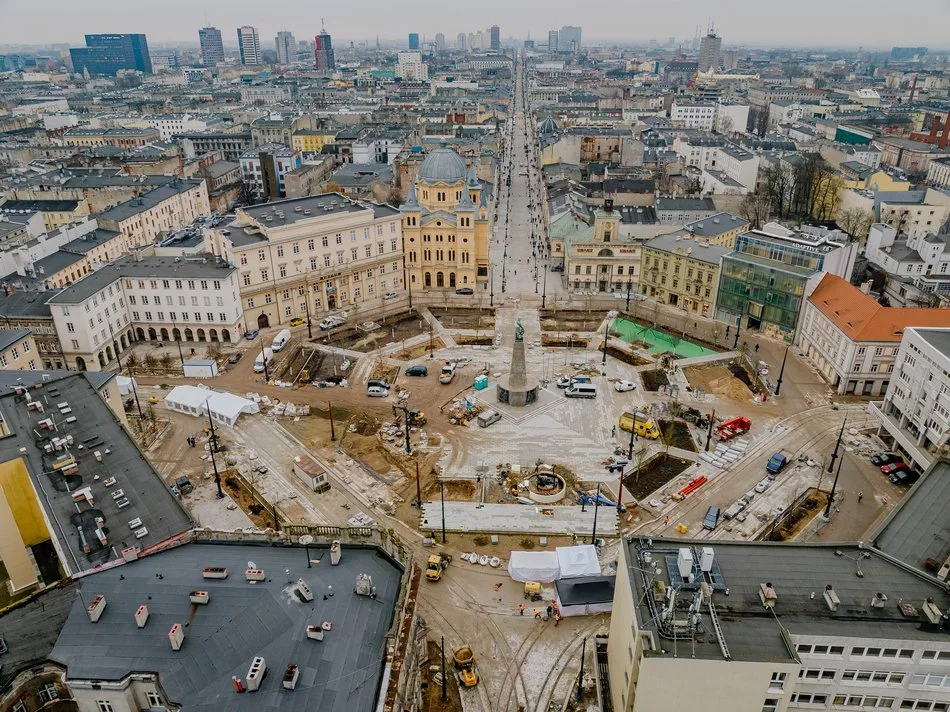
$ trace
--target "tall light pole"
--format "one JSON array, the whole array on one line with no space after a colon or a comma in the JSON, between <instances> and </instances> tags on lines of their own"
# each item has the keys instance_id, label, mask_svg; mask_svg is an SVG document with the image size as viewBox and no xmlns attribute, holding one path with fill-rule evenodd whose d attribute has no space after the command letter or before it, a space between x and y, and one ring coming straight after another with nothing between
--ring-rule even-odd
<instances>
[{"instance_id":1,"label":"tall light pole","mask_svg":"<svg viewBox=\"0 0 950 712\"><path fill-rule=\"evenodd\" d=\"M543 280L542 299L541 308L544 309L546 302L546 276L548 269L548 263L546 260L544 264Z\"/></svg>"},{"instance_id":2,"label":"tall light pole","mask_svg":"<svg viewBox=\"0 0 950 712\"><path fill-rule=\"evenodd\" d=\"M837 470L836 470L831 491L829 494L827 505L823 514L823 519L828 520L830 516L830 512L833 502L838 480L843 462L843 456L838 465Z\"/></svg>"},{"instance_id":3,"label":"tall light pole","mask_svg":"<svg viewBox=\"0 0 950 712\"><path fill-rule=\"evenodd\" d=\"M833 472L835 462L839 455L838 454L839 448L842 440L844 428L845 428L847 418L846 416L843 422L832 454L827 468L827 472Z\"/></svg>"},{"instance_id":4,"label":"tall light pole","mask_svg":"<svg viewBox=\"0 0 950 712\"><path fill-rule=\"evenodd\" d=\"M627 285L626 296L626 311L630 312L629 311L630 306L631 294L632 281L628 279Z\"/></svg>"},{"instance_id":5,"label":"tall light pole","mask_svg":"<svg viewBox=\"0 0 950 712\"><path fill-rule=\"evenodd\" d=\"M268 366L267 361L266 354L264 346L263 336L259 331L259 336L261 347L261 352L263 364L263 368L265 383L269 380Z\"/></svg>"},{"instance_id":6,"label":"tall light pole","mask_svg":"<svg viewBox=\"0 0 950 712\"><path fill-rule=\"evenodd\" d=\"M182 372L184 374L183 354L180 339L182 331L178 330L178 338L173 339L176 343L179 353ZM174 338L174 334L177 329L177 324L172 312L170 315L173 326L172 335Z\"/></svg>"},{"instance_id":7,"label":"tall light pole","mask_svg":"<svg viewBox=\"0 0 950 712\"><path fill-rule=\"evenodd\" d=\"M225 497L221 487L221 478L216 463L215 453L217 448L217 437L215 433L214 424L209 403L206 399L205 405L208 410L209 423L210 427L209 444L209 450L213 467L214 475L214 480L217 487L217 492L216 497L220 499Z\"/></svg>"},{"instance_id":8,"label":"tall light pole","mask_svg":"<svg viewBox=\"0 0 950 712\"><path fill-rule=\"evenodd\" d=\"M607 353L607 346L609 323L609 318L605 322L605 332L603 348L602 365L606 365Z\"/></svg>"},{"instance_id":9,"label":"tall light pole","mask_svg":"<svg viewBox=\"0 0 950 712\"><path fill-rule=\"evenodd\" d=\"M777 397L780 393L781 386L783 378L789 347L786 346L776 386L775 394Z\"/></svg>"},{"instance_id":10,"label":"tall light pole","mask_svg":"<svg viewBox=\"0 0 950 712\"><path fill-rule=\"evenodd\" d=\"M591 545L596 544L596 539L597 519L599 507L600 491L601 484L598 482L597 489L597 494L595 500L595 508L593 522Z\"/></svg>"},{"instance_id":11,"label":"tall light pole","mask_svg":"<svg viewBox=\"0 0 950 712\"><path fill-rule=\"evenodd\" d=\"M118 345L115 338L113 328L111 322L107 319L108 324L113 347L115 350L119 373L121 373L123 369L120 355ZM130 373L131 385L137 410L141 421L144 421L144 416L141 409L136 387L135 382L134 375Z\"/></svg>"},{"instance_id":12,"label":"tall light pole","mask_svg":"<svg viewBox=\"0 0 950 712\"><path fill-rule=\"evenodd\" d=\"M309 301L310 295L309 288L309 284L305 282L305 299L304 303L307 323L308 339L312 339L312 325L311 316L309 310Z\"/></svg>"}]
</instances>

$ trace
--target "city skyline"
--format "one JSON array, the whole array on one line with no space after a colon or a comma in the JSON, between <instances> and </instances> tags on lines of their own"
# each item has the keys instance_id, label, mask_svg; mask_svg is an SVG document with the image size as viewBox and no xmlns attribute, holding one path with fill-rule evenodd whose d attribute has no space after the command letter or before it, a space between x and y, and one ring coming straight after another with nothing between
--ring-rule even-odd
<instances>
[{"instance_id":1,"label":"city skyline","mask_svg":"<svg viewBox=\"0 0 950 712\"><path fill-rule=\"evenodd\" d=\"M376 35L390 43L415 31L431 42L439 32L452 36L498 24L503 38L530 36L542 42L550 29L566 25L583 26L585 43L636 42L673 37L682 40L692 38L698 25L704 30L712 22L723 37L723 45L887 48L894 45L926 45L936 49L950 47L940 19L950 20L950 7L940 0L925 0L915 5L915 14L933 19L902 31L878 19L891 8L880 0L864 4L859 15L846 6L807 0L796 4L796 12L782 16L780 25L750 0L741 0L714 8L697 0L673 0L666 12L647 17L633 9L620 9L602 0L579 14L575 6L562 0L545 4L542 18L538 8L512 6L493 0L482 4L479 19L461 19L453 9L426 6L416 3L394 5L370 0L360 12L321 13L328 31L342 42L375 40ZM7 4L3 9L7 21L0 28L0 45L77 44L85 33L146 33L151 44L193 44L198 27L211 26L220 28L227 39L241 25L256 26L262 38L274 38L280 30L289 30L297 37L312 37L319 32L321 16L289 22L246 0L204 3L201 14L181 0L171 0L161 5L138 7L134 21L115 13L112 4L99 0L78 4L56 2L40 11L35 5ZM298 0L282 3L283 17L307 18L309 7ZM193 18L193 28L181 22L184 17ZM616 27L631 27L629 31L619 34Z\"/></svg>"}]
</instances>

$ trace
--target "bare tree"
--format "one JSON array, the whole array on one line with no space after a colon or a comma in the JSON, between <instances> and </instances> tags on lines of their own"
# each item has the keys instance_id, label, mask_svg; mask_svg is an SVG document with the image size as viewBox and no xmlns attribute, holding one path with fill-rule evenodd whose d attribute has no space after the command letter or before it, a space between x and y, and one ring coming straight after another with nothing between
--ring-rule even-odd
<instances>
[{"instance_id":1,"label":"bare tree","mask_svg":"<svg viewBox=\"0 0 950 712\"><path fill-rule=\"evenodd\" d=\"M745 196L740 204L739 209L740 215L749 221L752 229L759 229L769 218L771 210L771 201L767 195L756 193L750 193Z\"/></svg>"},{"instance_id":2,"label":"bare tree","mask_svg":"<svg viewBox=\"0 0 950 712\"><path fill-rule=\"evenodd\" d=\"M853 239L862 240L866 237L874 218L873 214L868 211L864 211L858 208L850 208L839 211L836 221L839 227L843 230Z\"/></svg>"}]
</instances>

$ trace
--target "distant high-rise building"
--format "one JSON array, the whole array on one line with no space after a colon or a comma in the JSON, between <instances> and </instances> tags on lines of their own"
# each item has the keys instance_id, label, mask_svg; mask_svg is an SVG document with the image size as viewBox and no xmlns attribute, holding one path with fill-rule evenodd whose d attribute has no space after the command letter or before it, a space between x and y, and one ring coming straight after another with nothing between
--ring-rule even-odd
<instances>
[{"instance_id":1,"label":"distant high-rise building","mask_svg":"<svg viewBox=\"0 0 950 712\"><path fill-rule=\"evenodd\" d=\"M277 56L277 63L281 65L289 65L295 60L296 54L296 41L293 34L288 31L278 31L275 41Z\"/></svg>"},{"instance_id":2,"label":"distant high-rise building","mask_svg":"<svg viewBox=\"0 0 950 712\"><path fill-rule=\"evenodd\" d=\"M420 50L420 37L418 33L408 33L408 50Z\"/></svg>"},{"instance_id":3,"label":"distant high-rise building","mask_svg":"<svg viewBox=\"0 0 950 712\"><path fill-rule=\"evenodd\" d=\"M575 26L563 26L559 32L558 45L558 50L562 52L569 52L573 54L577 54L581 52L582 46L581 37L583 28Z\"/></svg>"},{"instance_id":4,"label":"distant high-rise building","mask_svg":"<svg viewBox=\"0 0 950 712\"><path fill-rule=\"evenodd\" d=\"M535 47L535 40L529 39L525 39L523 45L524 49L528 49L533 50Z\"/></svg>"},{"instance_id":5,"label":"distant high-rise building","mask_svg":"<svg viewBox=\"0 0 950 712\"><path fill-rule=\"evenodd\" d=\"M738 67L739 59L738 51L730 50L722 53L722 65L725 70L733 70Z\"/></svg>"},{"instance_id":6,"label":"distant high-rise building","mask_svg":"<svg viewBox=\"0 0 950 712\"><path fill-rule=\"evenodd\" d=\"M558 52L559 46L559 34L557 30L550 30L548 33L548 46L549 52L555 53Z\"/></svg>"},{"instance_id":7,"label":"distant high-rise building","mask_svg":"<svg viewBox=\"0 0 950 712\"><path fill-rule=\"evenodd\" d=\"M928 51L928 47L898 47L894 46L890 53L890 59L897 61L906 61L918 59L926 55Z\"/></svg>"},{"instance_id":8,"label":"distant high-rise building","mask_svg":"<svg viewBox=\"0 0 950 712\"><path fill-rule=\"evenodd\" d=\"M314 49L315 67L317 71L332 71L335 67L335 60L331 36L323 27L320 33L315 38Z\"/></svg>"},{"instance_id":9,"label":"distant high-rise building","mask_svg":"<svg viewBox=\"0 0 950 712\"><path fill-rule=\"evenodd\" d=\"M241 63L243 65L258 65L262 64L262 57L259 34L257 28L250 26L243 26L238 28L237 33L237 37L239 46Z\"/></svg>"},{"instance_id":10,"label":"distant high-rise building","mask_svg":"<svg viewBox=\"0 0 950 712\"><path fill-rule=\"evenodd\" d=\"M458 33L456 43L456 48L461 51L465 51L467 47L466 37L465 33Z\"/></svg>"},{"instance_id":11,"label":"distant high-rise building","mask_svg":"<svg viewBox=\"0 0 950 712\"><path fill-rule=\"evenodd\" d=\"M698 70L705 73L711 69L717 69L721 64L721 50L722 38L713 32L709 32L701 39L699 53Z\"/></svg>"},{"instance_id":12,"label":"distant high-rise building","mask_svg":"<svg viewBox=\"0 0 950 712\"><path fill-rule=\"evenodd\" d=\"M427 67L422 59L422 53L418 51L400 51L397 56L397 64L395 70L395 75L397 78L409 81L426 81L428 77Z\"/></svg>"},{"instance_id":13,"label":"distant high-rise building","mask_svg":"<svg viewBox=\"0 0 950 712\"><path fill-rule=\"evenodd\" d=\"M435 44L437 52L443 52L446 48L446 39L444 33L437 33L435 36Z\"/></svg>"},{"instance_id":14,"label":"distant high-rise building","mask_svg":"<svg viewBox=\"0 0 950 712\"><path fill-rule=\"evenodd\" d=\"M121 70L132 70L148 73L152 73L152 66L145 34L90 34L85 36L86 47L70 49L70 53L74 72L79 73L87 72L91 75L114 75Z\"/></svg>"},{"instance_id":15,"label":"distant high-rise building","mask_svg":"<svg viewBox=\"0 0 950 712\"><path fill-rule=\"evenodd\" d=\"M489 30L490 34L490 49L494 51L500 51L500 29L498 25L492 25Z\"/></svg>"},{"instance_id":16,"label":"distant high-rise building","mask_svg":"<svg viewBox=\"0 0 950 712\"><path fill-rule=\"evenodd\" d=\"M214 27L207 27L199 29L199 38L202 61L203 66L214 66L224 61L224 51L222 37L220 30Z\"/></svg>"}]
</instances>

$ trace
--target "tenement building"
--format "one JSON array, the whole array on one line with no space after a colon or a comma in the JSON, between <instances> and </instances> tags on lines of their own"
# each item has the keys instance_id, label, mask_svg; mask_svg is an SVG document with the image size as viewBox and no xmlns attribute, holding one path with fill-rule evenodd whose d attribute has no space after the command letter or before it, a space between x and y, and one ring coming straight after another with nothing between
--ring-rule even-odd
<instances>
[{"instance_id":1,"label":"tenement building","mask_svg":"<svg viewBox=\"0 0 950 712\"><path fill-rule=\"evenodd\" d=\"M244 313L250 329L286 323L296 318L313 318L324 312L341 308L356 311L368 304L378 304L389 294L401 294L403 287L403 253L399 211L391 206L357 202L335 192L238 209L232 221L206 233L206 248L237 268Z\"/></svg>"}]
</instances>

